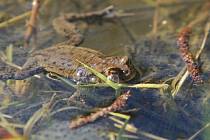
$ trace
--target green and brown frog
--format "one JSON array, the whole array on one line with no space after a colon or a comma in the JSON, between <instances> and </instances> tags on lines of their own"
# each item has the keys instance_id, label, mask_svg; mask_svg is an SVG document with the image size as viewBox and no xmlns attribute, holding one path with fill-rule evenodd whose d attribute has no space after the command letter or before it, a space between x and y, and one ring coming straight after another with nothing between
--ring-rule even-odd
<instances>
[{"instance_id":1,"label":"green and brown frog","mask_svg":"<svg viewBox=\"0 0 210 140\"><path fill-rule=\"evenodd\" d=\"M77 60L81 61L104 75L111 80L115 82L126 82L132 80L136 76L137 72L130 60L127 56L106 56L100 52L87 48L81 47L77 47L83 42L83 36L79 32L76 25L72 22L80 21L84 21L89 24L94 23L99 23L105 20L110 20L117 16L112 6L102 10L88 13L84 14L65 14L53 20L53 25L56 31L62 35L69 38L69 40L65 42L61 43L45 49L36 51L32 53L26 62L23 66L22 69L16 72L3 74L0 75L0 80L14 79L15 80L22 80L37 74L44 73L53 73L59 75L63 77L70 78L77 82L82 83L95 83L100 82L99 78L83 67Z\"/></svg>"}]
</instances>

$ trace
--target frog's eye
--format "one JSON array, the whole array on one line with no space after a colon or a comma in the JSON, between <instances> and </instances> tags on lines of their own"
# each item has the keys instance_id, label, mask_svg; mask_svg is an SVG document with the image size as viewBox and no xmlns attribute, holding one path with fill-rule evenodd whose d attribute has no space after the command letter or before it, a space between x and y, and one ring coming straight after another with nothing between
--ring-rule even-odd
<instances>
[{"instance_id":1,"label":"frog's eye","mask_svg":"<svg viewBox=\"0 0 210 140\"><path fill-rule=\"evenodd\" d=\"M132 72L128 69L124 70L123 71L123 76L127 76L126 77L130 75L131 73Z\"/></svg>"},{"instance_id":2,"label":"frog's eye","mask_svg":"<svg viewBox=\"0 0 210 140\"><path fill-rule=\"evenodd\" d=\"M121 74L122 72L123 71L119 68L110 67L106 69L106 75L117 74Z\"/></svg>"},{"instance_id":3,"label":"frog's eye","mask_svg":"<svg viewBox=\"0 0 210 140\"><path fill-rule=\"evenodd\" d=\"M126 76L129 72L129 70L123 70L123 72Z\"/></svg>"},{"instance_id":4,"label":"frog's eye","mask_svg":"<svg viewBox=\"0 0 210 140\"><path fill-rule=\"evenodd\" d=\"M118 68L111 67L107 69L105 73L106 73L108 79L114 81L115 82L119 82L122 76L123 71L119 68Z\"/></svg>"}]
</instances>

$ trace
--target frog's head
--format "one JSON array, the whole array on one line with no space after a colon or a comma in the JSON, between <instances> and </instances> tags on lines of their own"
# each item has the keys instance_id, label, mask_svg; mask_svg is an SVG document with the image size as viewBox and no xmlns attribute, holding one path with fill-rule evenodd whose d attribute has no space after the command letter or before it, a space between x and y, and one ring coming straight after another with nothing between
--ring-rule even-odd
<instances>
[{"instance_id":1,"label":"frog's head","mask_svg":"<svg viewBox=\"0 0 210 140\"><path fill-rule=\"evenodd\" d=\"M130 59L126 56L116 56L114 57L108 57L106 58L106 62L110 63L109 64L109 65L110 66L106 67L105 72L104 72L107 77L111 80L115 82L119 82L121 83L126 82L131 80L136 76L137 72L135 68Z\"/></svg>"}]
</instances>

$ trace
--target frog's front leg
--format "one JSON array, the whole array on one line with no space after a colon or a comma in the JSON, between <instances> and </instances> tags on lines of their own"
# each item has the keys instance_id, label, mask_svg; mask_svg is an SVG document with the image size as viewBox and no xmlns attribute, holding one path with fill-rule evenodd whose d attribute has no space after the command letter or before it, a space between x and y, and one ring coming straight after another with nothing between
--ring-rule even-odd
<instances>
[{"instance_id":1,"label":"frog's front leg","mask_svg":"<svg viewBox=\"0 0 210 140\"><path fill-rule=\"evenodd\" d=\"M11 72L13 73L9 72L1 74L0 75L0 80L6 80L10 79L17 80L22 80L35 75L38 74L39 74L45 71L46 70L42 67L34 67L36 68L25 69L19 70L21 71Z\"/></svg>"}]
</instances>

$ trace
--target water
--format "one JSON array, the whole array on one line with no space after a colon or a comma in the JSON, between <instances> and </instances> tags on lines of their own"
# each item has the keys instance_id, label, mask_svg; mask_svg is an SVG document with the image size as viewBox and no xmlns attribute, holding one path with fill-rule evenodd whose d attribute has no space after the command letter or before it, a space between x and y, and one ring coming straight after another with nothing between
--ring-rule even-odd
<instances>
[{"instance_id":1,"label":"water","mask_svg":"<svg viewBox=\"0 0 210 140\"><path fill-rule=\"evenodd\" d=\"M48 47L65 39L56 34L51 25L52 20L61 13L68 12L79 12L100 9L113 4L118 9L138 13L138 16L121 19L125 27L118 21L115 23L106 23L101 26L92 26L85 31L85 41L82 46L98 50L108 55L129 55L133 57L138 67L144 70L143 79L148 82L159 83L177 75L184 66L184 63L180 57L176 41L178 32L184 26L197 19L206 11L205 7L208 2L204 0L166 1L162 1L158 6L152 1L126 0L116 1L88 0L84 1L68 0L59 1L53 0L46 0L43 5L40 12L38 31L38 45L39 49ZM36 111L41 108L43 103L49 101L53 94L57 93L57 99L52 110L55 111L67 107L78 107L68 109L55 114L53 116L40 120L34 127L30 135L31 139L110 139L106 136L112 131L119 133L119 129L113 126L113 122L106 117L74 130L69 130L68 125L69 121L78 116L87 113L85 109L93 109L96 107L103 107L111 104L114 99L115 91L110 88L103 88L75 89L61 82L49 80L42 75L41 79L33 78L31 87L25 96L18 97L8 89L3 90L1 95L2 105L1 112L13 116L13 121L25 124ZM209 72L209 41L207 41L205 50L200 57L203 64L203 75L206 82L202 85L198 86L191 84L191 80L189 77L174 100L170 95L170 90L162 93L158 90L137 89L131 90L132 95L123 111L125 113L131 115L131 120L128 122L138 128L137 133L133 134L141 139L151 139L141 135L142 130L154 135L168 139L187 139L209 122L209 88L208 84ZM27 53L30 49L23 49L23 35L25 30L24 21L0 30L0 49L3 51L10 44L14 44L14 63L22 66L27 58ZM8 13L11 17L22 13L30 9L31 2L21 0L17 1L4 1L0 2L0 10ZM200 22L193 27L193 32L191 42L192 49L194 54L200 45L203 37L206 20ZM202 140L208 139L209 129L205 129L205 131L200 133L196 138ZM76 92L76 102L68 102L68 98ZM18 102L8 107L2 104L7 99L9 103ZM155 20L158 20L157 29L154 28ZM126 32L126 29L130 32L131 36ZM1 64L1 71L5 65ZM23 132L20 128L19 133ZM131 134L126 131L125 134Z\"/></svg>"}]
</instances>

